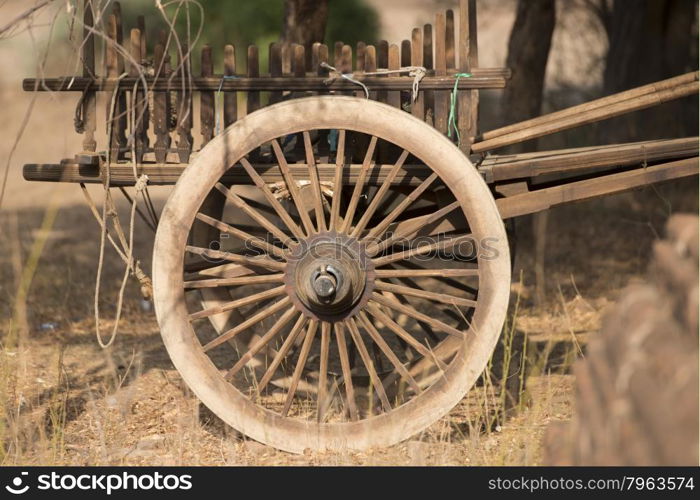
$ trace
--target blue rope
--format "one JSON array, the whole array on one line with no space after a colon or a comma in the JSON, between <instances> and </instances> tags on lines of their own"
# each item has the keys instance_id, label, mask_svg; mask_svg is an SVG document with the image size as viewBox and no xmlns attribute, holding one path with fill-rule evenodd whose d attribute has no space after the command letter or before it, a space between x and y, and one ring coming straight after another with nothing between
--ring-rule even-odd
<instances>
[{"instance_id":1,"label":"blue rope","mask_svg":"<svg viewBox=\"0 0 700 500\"><path fill-rule=\"evenodd\" d=\"M220 103L220 99L219 97L222 91L224 80L230 80L240 78L236 75L222 75L218 89L215 98L216 102ZM217 112L215 118L215 135L219 135L221 126L220 125L220 113ZM221 105L219 103L219 107L221 107Z\"/></svg>"}]
</instances>

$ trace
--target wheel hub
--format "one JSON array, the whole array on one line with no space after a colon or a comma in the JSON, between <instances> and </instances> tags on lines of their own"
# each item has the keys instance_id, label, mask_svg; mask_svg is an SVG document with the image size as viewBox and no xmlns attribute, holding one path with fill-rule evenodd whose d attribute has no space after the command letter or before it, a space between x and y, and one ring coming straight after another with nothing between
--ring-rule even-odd
<instances>
[{"instance_id":1,"label":"wheel hub","mask_svg":"<svg viewBox=\"0 0 700 500\"><path fill-rule=\"evenodd\" d=\"M371 260L366 254L364 247L358 240L333 232L324 232L312 236L295 247L289 258L285 278L288 293L298 308L308 316L317 319L336 321L353 315L368 299L373 287L374 271Z\"/></svg>"}]
</instances>

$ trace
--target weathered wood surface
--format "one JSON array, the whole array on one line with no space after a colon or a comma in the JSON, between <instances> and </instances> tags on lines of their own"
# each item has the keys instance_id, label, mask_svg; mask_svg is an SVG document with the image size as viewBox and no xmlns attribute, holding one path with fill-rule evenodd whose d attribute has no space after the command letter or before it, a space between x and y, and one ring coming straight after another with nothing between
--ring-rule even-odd
<instances>
[{"instance_id":1,"label":"weathered wood surface","mask_svg":"<svg viewBox=\"0 0 700 500\"><path fill-rule=\"evenodd\" d=\"M352 91L356 91L358 86L343 79L335 79L329 82L327 76L313 76L295 77L291 76L275 77L266 76L256 77L241 77L221 82L221 75L212 77L195 77L185 80L185 84L193 91L217 91L221 85L222 91ZM92 91L108 91L113 90L117 82L116 78L100 78L94 79L82 77L71 78L67 77L41 79L36 90L37 79L31 78L23 79L23 90L28 91L72 91L83 92L86 88ZM458 89L496 89L506 87L507 72L476 72L473 77L460 79ZM366 76L356 75L357 79L373 90L402 90L407 91L412 88L413 78L390 76ZM419 87L424 90L451 90L454 86L454 77L448 76L425 76ZM176 91L182 88L183 82L181 78L154 81L153 77L147 76L146 80L150 90L165 90ZM136 78L125 77L121 81L121 86L127 88L137 82Z\"/></svg>"},{"instance_id":2,"label":"weathered wood surface","mask_svg":"<svg viewBox=\"0 0 700 500\"><path fill-rule=\"evenodd\" d=\"M472 145L472 152L482 152L499 148L588 124L661 104L669 101L696 94L700 91L700 87L698 83L698 72L693 72L679 77L611 96L598 100L572 107L562 111L557 116L545 115L509 127L509 132L494 136L498 131L491 132L490 139L481 140Z\"/></svg>"},{"instance_id":3,"label":"weathered wood surface","mask_svg":"<svg viewBox=\"0 0 700 500\"><path fill-rule=\"evenodd\" d=\"M698 155L699 137L645 141L633 143L596 146L508 155L493 155L484 159L478 167L487 182L495 182L519 178L537 177L544 174L576 171L599 167L616 167L653 162L666 159L679 159Z\"/></svg>"},{"instance_id":4,"label":"weathered wood surface","mask_svg":"<svg viewBox=\"0 0 700 500\"><path fill-rule=\"evenodd\" d=\"M591 179L564 183L563 185L540 189L496 200L501 215L504 219L545 210L553 206L615 193L641 186L698 174L698 157L694 157L651 167L637 169L626 172L605 175Z\"/></svg>"}]
</instances>

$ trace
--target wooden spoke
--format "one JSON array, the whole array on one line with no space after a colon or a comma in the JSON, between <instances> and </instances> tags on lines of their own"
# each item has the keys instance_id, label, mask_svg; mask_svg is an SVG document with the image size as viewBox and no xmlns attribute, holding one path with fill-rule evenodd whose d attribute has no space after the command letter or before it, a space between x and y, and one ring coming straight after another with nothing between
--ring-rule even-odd
<instances>
[{"instance_id":1,"label":"wooden spoke","mask_svg":"<svg viewBox=\"0 0 700 500\"><path fill-rule=\"evenodd\" d=\"M202 213L198 213L196 217L199 220L221 231L232 235L246 243L249 243L266 252L277 256L281 258L285 258L285 253L284 249L277 247L266 241L258 237L236 228Z\"/></svg>"},{"instance_id":2,"label":"wooden spoke","mask_svg":"<svg viewBox=\"0 0 700 500\"><path fill-rule=\"evenodd\" d=\"M438 221L459 207L459 203L456 201L448 205L431 214L403 221L396 225L391 232L388 238L376 244L373 242L368 246L367 250L370 255L374 255L389 247L398 240L411 236L423 228Z\"/></svg>"},{"instance_id":3,"label":"wooden spoke","mask_svg":"<svg viewBox=\"0 0 700 500\"><path fill-rule=\"evenodd\" d=\"M380 290L391 292L397 294L412 296L458 306L471 307L476 307L476 301L442 293L434 292L417 288L389 283L384 281L377 280L375 283L375 287Z\"/></svg>"},{"instance_id":4,"label":"wooden spoke","mask_svg":"<svg viewBox=\"0 0 700 500\"><path fill-rule=\"evenodd\" d=\"M321 322L321 329L320 361L319 370L319 375L317 397L317 421L322 422L324 416L327 392L327 384L328 362L330 346L330 337L331 323L327 322Z\"/></svg>"},{"instance_id":5,"label":"wooden spoke","mask_svg":"<svg viewBox=\"0 0 700 500\"><path fill-rule=\"evenodd\" d=\"M348 327L354 342L357 347L358 351L368 373L372 384L376 390L385 412L390 412L392 408L380 378L377 373L372 360L360 333L354 318L349 318L347 322Z\"/></svg>"},{"instance_id":6,"label":"wooden spoke","mask_svg":"<svg viewBox=\"0 0 700 500\"><path fill-rule=\"evenodd\" d=\"M339 217L342 188L342 180L345 157L345 148L346 130L339 130L336 155L336 167L333 188L330 223L330 229L335 230L339 228Z\"/></svg>"},{"instance_id":7,"label":"wooden spoke","mask_svg":"<svg viewBox=\"0 0 700 500\"><path fill-rule=\"evenodd\" d=\"M369 231L367 235L364 236L364 240L371 240L375 239L384 233L387 228L406 208L417 200L421 195L438 177L436 173L433 173L418 186L400 203L395 208L383 221Z\"/></svg>"},{"instance_id":8,"label":"wooden spoke","mask_svg":"<svg viewBox=\"0 0 700 500\"><path fill-rule=\"evenodd\" d=\"M282 299L266 307L246 320L220 335L220 336L203 346L203 351L206 352L223 343L233 338L243 331L258 323L264 319L276 313L291 302L290 298L287 296Z\"/></svg>"},{"instance_id":9,"label":"wooden spoke","mask_svg":"<svg viewBox=\"0 0 700 500\"><path fill-rule=\"evenodd\" d=\"M435 279L446 285L457 289L476 297L478 293L478 288L473 287L459 281L451 277L451 273L448 272L443 275L436 276ZM425 277L422 271L433 271L430 269L424 269L410 261L399 261L393 264L408 268L407 270L399 272L411 273L417 271L415 278ZM393 278L394 282L397 279L406 284L415 288L422 288L414 282L411 275L408 274L397 278ZM445 271L463 271L468 276L478 276L479 273L477 268L468 268L464 269L449 269Z\"/></svg>"},{"instance_id":10,"label":"wooden spoke","mask_svg":"<svg viewBox=\"0 0 700 500\"><path fill-rule=\"evenodd\" d=\"M368 312L392 331L426 359L431 361L443 370L447 367L442 361L435 357L431 350L420 342L374 304L369 303L367 308Z\"/></svg>"},{"instance_id":11,"label":"wooden spoke","mask_svg":"<svg viewBox=\"0 0 700 500\"><path fill-rule=\"evenodd\" d=\"M427 254L434 251L448 250L459 244L468 241L473 241L473 236L470 234L466 234L458 236L420 245L409 249L373 259L375 267L380 267L398 261L412 258L413 257Z\"/></svg>"},{"instance_id":12,"label":"wooden spoke","mask_svg":"<svg viewBox=\"0 0 700 500\"><path fill-rule=\"evenodd\" d=\"M270 274L268 275L225 278L215 278L199 280L187 281L184 282L185 289L194 289L209 288L257 284L274 283L279 283L284 281L284 274Z\"/></svg>"},{"instance_id":13,"label":"wooden spoke","mask_svg":"<svg viewBox=\"0 0 700 500\"><path fill-rule=\"evenodd\" d=\"M408 151L404 150L376 193L360 220L353 230L350 236L358 237L362 232L376 211L383 199L391 184L401 168L409 154Z\"/></svg>"},{"instance_id":14,"label":"wooden spoke","mask_svg":"<svg viewBox=\"0 0 700 500\"><path fill-rule=\"evenodd\" d=\"M290 408L305 366L318 326L318 321L311 319L309 324L297 362L287 394L282 412L282 416L287 416Z\"/></svg>"},{"instance_id":15,"label":"wooden spoke","mask_svg":"<svg viewBox=\"0 0 700 500\"><path fill-rule=\"evenodd\" d=\"M267 290L239 299L220 305L212 307L190 314L190 320L195 320L207 317L251 304L267 299L281 295L285 293L285 285L280 286Z\"/></svg>"},{"instance_id":16,"label":"wooden spoke","mask_svg":"<svg viewBox=\"0 0 700 500\"><path fill-rule=\"evenodd\" d=\"M298 337L306 320L305 315L300 315L297 321L285 339L282 346L276 354L257 386L258 395L260 395L274 375L275 372L294 344Z\"/></svg>"},{"instance_id":17,"label":"wooden spoke","mask_svg":"<svg viewBox=\"0 0 700 500\"><path fill-rule=\"evenodd\" d=\"M373 157L377 141L377 136L372 136L362 164L358 178L355 185L343 223L342 231L346 232L350 229L355 212L361 196Z\"/></svg>"},{"instance_id":18,"label":"wooden spoke","mask_svg":"<svg viewBox=\"0 0 700 500\"><path fill-rule=\"evenodd\" d=\"M399 374L406 379L408 383L417 395L421 390L414 378L410 375L408 371L374 326L363 310L359 314L360 321L364 329L369 334L373 341L381 350L389 360Z\"/></svg>"},{"instance_id":19,"label":"wooden spoke","mask_svg":"<svg viewBox=\"0 0 700 500\"><path fill-rule=\"evenodd\" d=\"M241 158L240 162L257 187L259 188L276 213L289 229L295 237L300 240L304 238L304 234L301 229L291 217L288 212L274 195L265 182L246 158Z\"/></svg>"},{"instance_id":20,"label":"wooden spoke","mask_svg":"<svg viewBox=\"0 0 700 500\"><path fill-rule=\"evenodd\" d=\"M359 415L355 400L350 363L345 336L343 323L337 322L334 326L343 376L346 395L346 407L350 415L350 420L358 420Z\"/></svg>"},{"instance_id":21,"label":"wooden spoke","mask_svg":"<svg viewBox=\"0 0 700 500\"><path fill-rule=\"evenodd\" d=\"M208 263L212 266L202 268L196 272L189 272L184 275L184 280L188 281L200 279L203 277L225 278L232 277L240 277L255 274L260 274L270 272L270 270L261 267L247 266L231 263L220 264ZM187 266L184 267L187 271Z\"/></svg>"},{"instance_id":22,"label":"wooden spoke","mask_svg":"<svg viewBox=\"0 0 700 500\"><path fill-rule=\"evenodd\" d=\"M431 340L437 344L440 340L439 336L435 333L431 327L425 323L421 321L417 321L418 326L422 329L425 334L429 336ZM381 293L386 297L391 300L397 301L405 305L411 305L407 298L402 295L396 295L393 293L385 291ZM442 312L446 312L443 309Z\"/></svg>"},{"instance_id":23,"label":"wooden spoke","mask_svg":"<svg viewBox=\"0 0 700 500\"><path fill-rule=\"evenodd\" d=\"M461 339L465 339L465 334L464 332L450 326L441 321L419 312L413 308L388 299L382 295L375 292L372 295L372 299L380 304L395 310L415 319L426 323L433 328L457 337Z\"/></svg>"},{"instance_id":24,"label":"wooden spoke","mask_svg":"<svg viewBox=\"0 0 700 500\"><path fill-rule=\"evenodd\" d=\"M321 190L320 181L309 132L304 130L303 135L304 146L310 182L313 190L314 200L314 205L316 216L316 226L319 231L325 231L326 228L325 217L323 206L323 198Z\"/></svg>"},{"instance_id":25,"label":"wooden spoke","mask_svg":"<svg viewBox=\"0 0 700 500\"><path fill-rule=\"evenodd\" d=\"M215 260L225 260L246 266L261 267L277 271L286 269L286 263L277 261L264 257L248 257L239 255L234 253L211 249L191 246L187 245L185 249L187 252Z\"/></svg>"},{"instance_id":26,"label":"wooden spoke","mask_svg":"<svg viewBox=\"0 0 700 500\"><path fill-rule=\"evenodd\" d=\"M274 138L271 142L274 153L277 159L278 164L288 190L296 207L303 224L307 232L307 236L314 233L314 228L310 218L307 212L299 191L297 184L293 177L278 141Z\"/></svg>"},{"instance_id":27,"label":"wooden spoke","mask_svg":"<svg viewBox=\"0 0 700 500\"><path fill-rule=\"evenodd\" d=\"M275 337L276 337L285 325L293 318L295 314L302 316L294 307L290 307L275 323L266 334L261 337L234 365L226 374L226 378L231 378L241 369L263 348Z\"/></svg>"},{"instance_id":28,"label":"wooden spoke","mask_svg":"<svg viewBox=\"0 0 700 500\"><path fill-rule=\"evenodd\" d=\"M411 278L434 277L463 277L478 276L480 270L473 268L462 269L454 268L448 269L411 269L407 270L387 269L378 269L374 271L377 278L398 278L407 277Z\"/></svg>"},{"instance_id":29,"label":"wooden spoke","mask_svg":"<svg viewBox=\"0 0 700 500\"><path fill-rule=\"evenodd\" d=\"M240 197L227 188L220 182L216 184L216 188L226 196L236 207L240 209L277 238L288 247L294 243L290 241L289 236L258 211L253 208Z\"/></svg>"}]
</instances>

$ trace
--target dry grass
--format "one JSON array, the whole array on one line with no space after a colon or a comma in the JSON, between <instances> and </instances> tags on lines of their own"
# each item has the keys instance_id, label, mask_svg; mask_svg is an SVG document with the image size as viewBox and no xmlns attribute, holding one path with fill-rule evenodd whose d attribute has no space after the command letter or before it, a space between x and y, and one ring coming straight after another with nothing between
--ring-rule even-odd
<instances>
[{"instance_id":1,"label":"dry grass","mask_svg":"<svg viewBox=\"0 0 700 500\"><path fill-rule=\"evenodd\" d=\"M142 309L136 284L130 283L120 335L114 347L102 351L95 343L91 306L97 247L97 228L86 207L70 206L56 210L22 210L1 217L0 272L2 279L2 348L0 352L0 435L2 464L244 464L392 465L407 464L534 465L542 462L541 438L549 421L571 418L573 377L567 371L588 336L596 334L602 309L614 299L620 287L645 271L650 245L664 217L649 217L648 206L666 207L666 203L655 193L624 196L601 201L561 208L552 212L547 258L548 300L542 311L534 308L528 223L520 225L516 273L523 277L513 288L520 300L513 307L492 370L450 414L410 441L392 447L364 452L315 453L295 456L252 442L228 427L201 405L183 384L163 348L153 313ZM121 272L119 259L109 254L105 277L105 308L108 319ZM687 183L666 188L673 202L697 203L695 187ZM136 251L149 267L150 235L142 226ZM498 368L504 361L515 368L505 372ZM587 220L588 224L570 225L569 220Z\"/></svg>"}]
</instances>

